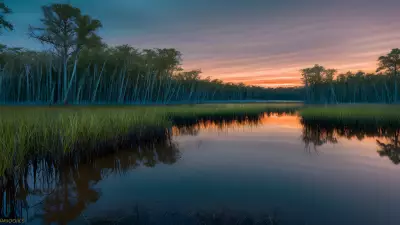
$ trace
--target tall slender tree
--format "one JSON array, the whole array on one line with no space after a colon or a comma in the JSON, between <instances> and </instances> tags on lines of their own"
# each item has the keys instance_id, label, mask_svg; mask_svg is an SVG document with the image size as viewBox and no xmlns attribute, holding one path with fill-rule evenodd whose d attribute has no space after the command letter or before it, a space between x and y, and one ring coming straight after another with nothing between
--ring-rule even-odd
<instances>
[{"instance_id":1,"label":"tall slender tree","mask_svg":"<svg viewBox=\"0 0 400 225\"><path fill-rule=\"evenodd\" d=\"M81 13L79 9L68 4L51 4L53 5L42 6L43 16L41 20L42 24L42 27L37 27L29 26L29 35L45 44L51 45L58 54L65 60L70 56L75 49L77 43L76 39L76 31L77 27L76 22L77 18Z\"/></svg>"},{"instance_id":2,"label":"tall slender tree","mask_svg":"<svg viewBox=\"0 0 400 225\"><path fill-rule=\"evenodd\" d=\"M400 48L396 48L391 50L391 52L384 56L380 56L378 59L379 63L378 64L377 72L381 71L385 71L391 74L393 77L394 90L393 99L394 102L397 102L398 96L398 80L397 76L400 69Z\"/></svg>"},{"instance_id":3,"label":"tall slender tree","mask_svg":"<svg viewBox=\"0 0 400 225\"><path fill-rule=\"evenodd\" d=\"M62 88L60 82L58 89L62 89L62 98L65 103L67 102L68 94L74 80L76 84L76 69L79 52L84 47L90 48L95 47L101 44L101 38L96 33L97 30L102 27L101 21L93 19L87 15L82 15L80 9L68 4L52 4L42 7L43 14L43 18L41 19L42 27L37 27L29 26L29 35L45 44L52 46L61 59L60 68L62 64L63 72ZM67 69L68 61L72 55L75 55L75 59L74 68L69 81Z\"/></svg>"}]
</instances>

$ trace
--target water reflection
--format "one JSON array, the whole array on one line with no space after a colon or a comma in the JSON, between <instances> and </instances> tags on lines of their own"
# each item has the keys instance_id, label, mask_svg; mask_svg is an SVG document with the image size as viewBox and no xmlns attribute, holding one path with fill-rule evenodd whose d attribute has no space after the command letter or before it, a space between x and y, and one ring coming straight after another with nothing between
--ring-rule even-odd
<instances>
[{"instance_id":1,"label":"water reflection","mask_svg":"<svg viewBox=\"0 0 400 225\"><path fill-rule=\"evenodd\" d=\"M170 137L167 132L165 137L156 139L151 143L139 145L137 148L125 150L117 150L113 154L103 157L94 158L83 161L80 159L76 161L67 160L63 161L45 160L32 160L25 170L24 174L20 174L18 177L10 178L5 183L0 189L2 193L0 206L1 218L19 218L24 217L27 222L31 222L37 218L41 218L45 224L50 224L55 222L59 224L64 224L79 217L88 205L97 201L101 196L101 190L94 188L97 183L111 174L120 174L140 166L153 167L157 164L173 164L179 159L180 153L176 144L172 142Z\"/></svg>"},{"instance_id":2,"label":"water reflection","mask_svg":"<svg viewBox=\"0 0 400 225\"><path fill-rule=\"evenodd\" d=\"M395 130L392 135L392 136L387 138L387 141L388 143L381 142L380 140L376 140L377 144L378 144L379 148L378 152L380 156L385 156L387 157L396 165L400 163L400 153L399 130Z\"/></svg>"},{"instance_id":3,"label":"water reflection","mask_svg":"<svg viewBox=\"0 0 400 225\"><path fill-rule=\"evenodd\" d=\"M56 222L61 224L79 217L88 204L96 202L100 197L101 193L100 190L94 189L93 186L109 175L115 173L123 173L139 166L154 167L157 163L170 164L175 163L179 157L179 152L175 143L168 142L156 143L150 146L142 146L134 150L122 151L114 154L112 158L108 157L94 160L89 164L85 164L78 166L67 166L63 168L59 168L60 173L56 182L59 186L55 187L52 193L45 198L42 207L42 216L47 223Z\"/></svg>"},{"instance_id":4,"label":"water reflection","mask_svg":"<svg viewBox=\"0 0 400 225\"><path fill-rule=\"evenodd\" d=\"M260 114L261 115L243 116L237 116L231 119L209 120L201 120L195 123L190 125L186 124L178 124L173 127L172 130L173 135L177 136L188 135L194 136L198 135L200 130L210 129L211 130L224 131L237 128L238 127L256 127L262 124L262 119L264 115Z\"/></svg>"},{"instance_id":5,"label":"water reflection","mask_svg":"<svg viewBox=\"0 0 400 225\"><path fill-rule=\"evenodd\" d=\"M338 138L345 138L349 139L355 138L360 141L364 140L366 138L374 138L377 145L377 151L380 156L389 158L396 165L400 163L400 142L399 138L400 132L400 128L386 125L381 126L378 124L373 125L371 124L355 124L351 125L332 123L320 123L308 120L300 119L301 123L303 127L302 132L302 139L307 149L313 147L315 151L318 147L328 143L333 144L338 143Z\"/></svg>"},{"instance_id":6,"label":"water reflection","mask_svg":"<svg viewBox=\"0 0 400 225\"><path fill-rule=\"evenodd\" d=\"M264 124L267 118L274 116L281 117L289 115L294 115L296 111L288 109L281 109L283 110L269 111L253 115L239 115L227 117L218 117L203 119L196 121L195 123L187 121L186 122L182 121L177 122L172 129L173 136L179 136L186 135L197 136L201 130L231 131L235 130L236 128L253 127L258 127Z\"/></svg>"},{"instance_id":7,"label":"water reflection","mask_svg":"<svg viewBox=\"0 0 400 225\"><path fill-rule=\"evenodd\" d=\"M190 186L178 190L198 191L202 183L222 181L219 185L224 188L227 198L233 197L233 201L246 201L243 196L229 196L232 190L242 190L240 184L241 179L250 188L245 190L259 190L258 194L265 194L264 198L277 204L286 199L287 192L277 192L292 185L282 178L286 174L303 174L311 174L305 168L314 162L313 168L320 166L316 161L306 161L307 156L301 150L303 144L309 149L317 149L323 145L340 143L343 138L363 140L367 138L375 138L379 155L389 158L395 164L400 163L399 129L386 126L355 125L315 123L311 121L298 120L293 111L280 111L250 116L242 115L226 118L203 119L194 123L190 121L183 121L165 132L165 135L145 143L132 143L136 147L125 149L118 149L109 154L103 155L90 154L83 157L74 157L63 160L56 160L49 158L31 160L29 164L22 174L8 179L0 188L1 193L0 216L4 218L25 218L27 222L35 224L66 224L79 219L84 222L86 210L92 205L99 205L100 199L107 199L98 184L110 180L109 177L123 175L128 172L136 174L141 172L135 169L146 167L161 167L157 164L175 164L181 157L182 149L173 138L174 135L187 135L196 136L205 130L232 131L240 127L257 127L259 137L240 136L238 142L213 140L208 143L211 151L191 152L192 159L185 158L186 164L202 162L195 167L185 165L169 173L166 179L172 179L185 169L192 171L185 178L188 183L192 182L195 187ZM215 211L205 213L195 213L191 216L184 214L168 214L170 220L186 221L179 224L195 224L202 221L211 224L228 224L232 220L243 218L236 212L225 217L221 214L223 219L215 217ZM313 178L305 176L295 183L288 193L293 193L292 197L300 202L305 202L294 190L300 191L313 183ZM275 124L293 130L293 137L298 138L301 132L302 141L278 132ZM176 180L169 186L159 181L167 191L163 195L174 194L172 189L177 189L175 185L183 185ZM237 149L229 149L229 151L217 151L221 146L230 144L231 146L240 145ZM206 157L199 161L199 154L211 154L208 159L215 158L211 163L203 162ZM213 171L204 176L197 169L207 167ZM151 217L166 221L165 215L161 212L155 216L152 213ZM226 169L232 164L241 166L236 172ZM223 167L212 167L213 163L220 166L222 157L228 159ZM166 174L159 171L149 175L161 177ZM230 180L231 173L235 173L238 184ZM261 179L251 180L253 174L265 178L266 182ZM89 218L91 224L104 224L101 220L93 221ZM263 189L259 191L260 187L269 188L270 195ZM295 158L296 151L305 158ZM239 151L241 146L245 148L246 153ZM254 146L262 146L262 150L258 151ZM219 189L207 189L216 191L215 195L219 194ZM251 173L245 173L246 168L250 168ZM274 194L280 195L277 199L272 198ZM141 218L145 218L143 214L136 213ZM258 139L265 141L253 144ZM294 146L298 146L300 150L293 150ZM210 177L214 172L218 178ZM272 132L269 138L265 132ZM175 195L185 195L184 191L179 193ZM170 168L178 168L179 163ZM248 224L257 224L247 220ZM316 193L317 188L309 193ZM239 142L243 140L251 140L247 142ZM301 163L297 168L295 163ZM261 224L276 224L267 222ZM241 164L241 160L248 163ZM210 197L207 201L214 201ZM138 180L133 179L132 184ZM246 135L256 136L250 133ZM261 171L259 175L255 171ZM280 135L284 136L281 140Z\"/></svg>"},{"instance_id":8,"label":"water reflection","mask_svg":"<svg viewBox=\"0 0 400 225\"><path fill-rule=\"evenodd\" d=\"M176 126L166 130L165 134L144 143L138 143L136 139L132 142L114 146L116 149L108 149L113 153L107 154L103 151L91 153L80 152L79 155L71 155L67 158L57 159L48 157L32 159L21 172L4 180L0 186L0 194L0 218L25 218L26 222L41 221L45 224L66 224L81 217L86 208L100 199L102 194L96 186L99 182L111 175L122 174L141 166L146 167L153 167L159 164L174 164L180 157L178 146L172 139L172 135L197 135L200 129L216 128L222 130L238 126L256 126L261 124L261 118L271 116L273 112L268 112L264 114L252 115L239 115L226 118L210 118L197 121L179 121ZM295 112L292 110L282 110L276 113L280 116ZM136 148L120 149L133 144Z\"/></svg>"},{"instance_id":9,"label":"water reflection","mask_svg":"<svg viewBox=\"0 0 400 225\"><path fill-rule=\"evenodd\" d=\"M311 126L305 125L303 126L302 135L302 139L305 144L305 148L309 150L312 147L316 150L318 146L321 146L327 143L332 143L334 144L338 142L333 131L330 131L320 127L321 126Z\"/></svg>"}]
</instances>

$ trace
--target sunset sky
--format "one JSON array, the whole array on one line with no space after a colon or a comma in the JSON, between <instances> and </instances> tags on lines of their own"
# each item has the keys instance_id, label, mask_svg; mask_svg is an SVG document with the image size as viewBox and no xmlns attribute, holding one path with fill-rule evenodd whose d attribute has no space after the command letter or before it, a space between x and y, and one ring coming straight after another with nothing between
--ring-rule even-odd
<instances>
[{"instance_id":1,"label":"sunset sky","mask_svg":"<svg viewBox=\"0 0 400 225\"><path fill-rule=\"evenodd\" d=\"M373 71L376 67L376 59L393 48L400 47L400 0L394 0L262 0L70 0L72 4L80 8L84 12L102 21L104 27L100 34L109 45L128 44L140 48L175 48L183 53L183 68L188 69L201 69L204 76L209 76L228 82L242 82L249 84L268 86L292 86L301 84L299 70L317 63L340 71L359 70ZM5 0L6 4L13 9L14 14L8 17L15 26L15 32L5 32L0 38L0 42L8 45L39 49L43 47L37 41L27 38L26 32L29 24L37 25L41 16L40 6L53 2L67 2L69 1L29 0Z\"/></svg>"}]
</instances>

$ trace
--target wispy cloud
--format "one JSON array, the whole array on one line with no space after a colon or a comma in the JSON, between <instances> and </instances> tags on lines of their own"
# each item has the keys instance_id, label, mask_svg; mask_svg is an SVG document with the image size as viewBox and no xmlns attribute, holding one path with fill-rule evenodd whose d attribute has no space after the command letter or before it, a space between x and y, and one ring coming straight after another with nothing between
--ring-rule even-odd
<instances>
[{"instance_id":1,"label":"wispy cloud","mask_svg":"<svg viewBox=\"0 0 400 225\"><path fill-rule=\"evenodd\" d=\"M343 0L331 1L309 0L300 1L296 0L279 1L259 0L232 0L228 2L224 0L136 0L132 1L116 0L112 1L100 0L90 0L84 1L70 0L85 12L100 19L105 24L101 34L107 42L113 45L126 43L141 48L164 47L175 47L184 54L183 66L188 69L201 68L205 76L209 76L231 82L243 82L250 84L268 86L288 86L301 84L299 70L317 63L343 71L360 69L367 70L374 70L378 56L387 52L392 48L400 47L400 31L398 27L398 12L400 1L394 0L369 1L361 0ZM38 43L25 37L28 24L39 22L40 6L51 2L46 0L31 1L27 0L12 1L6 2L16 13L9 18L16 24L16 31L2 36L2 41L7 44L27 47L40 48Z\"/></svg>"}]
</instances>

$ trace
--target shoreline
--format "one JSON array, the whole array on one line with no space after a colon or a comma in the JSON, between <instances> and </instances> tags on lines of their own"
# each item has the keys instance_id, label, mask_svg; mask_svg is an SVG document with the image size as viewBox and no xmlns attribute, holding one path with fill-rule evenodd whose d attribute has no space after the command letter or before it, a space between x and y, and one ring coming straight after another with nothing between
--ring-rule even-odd
<instances>
[{"instance_id":1,"label":"shoreline","mask_svg":"<svg viewBox=\"0 0 400 225\"><path fill-rule=\"evenodd\" d=\"M168 130L174 126L189 126L204 120L216 120L253 119L263 114L285 112L295 113L305 120L315 123L334 123L351 125L364 124L381 124L385 126L400 126L400 116L398 112L400 107L391 105L382 105L376 110L377 106L363 105L357 107L344 105L328 106L306 106L294 103L279 102L261 104L257 103L237 104L224 104L172 105L160 107L152 106L128 107L100 106L32 107L24 105L28 110L23 110L19 107L5 107L0 110L0 130L2 134L0 140L3 144L0 148L2 156L2 162L0 162L0 177L5 174L11 168L18 167L24 167L31 158L38 157L62 158L67 156L72 152L79 152L87 154L98 151L106 152L116 145L124 146L129 140L137 145L144 142L167 137Z\"/></svg>"},{"instance_id":2,"label":"shoreline","mask_svg":"<svg viewBox=\"0 0 400 225\"><path fill-rule=\"evenodd\" d=\"M177 124L184 124L189 125L202 120L213 120L243 118L262 115L267 112L295 110L295 106L290 104L236 104L232 105L226 104L220 105L216 104L209 106L205 105L193 106L138 107L78 107L72 109L68 107L34 107L30 110L17 110L13 107L6 107L0 113L0 132L3 134L0 139L3 144L0 148L3 155L1 165L0 177L5 174L11 168L24 167L31 158L44 157L56 158L71 157L78 152L86 154L96 153L98 151L106 152L117 145L124 146L134 143L136 145L143 142L169 138L166 130Z\"/></svg>"}]
</instances>

